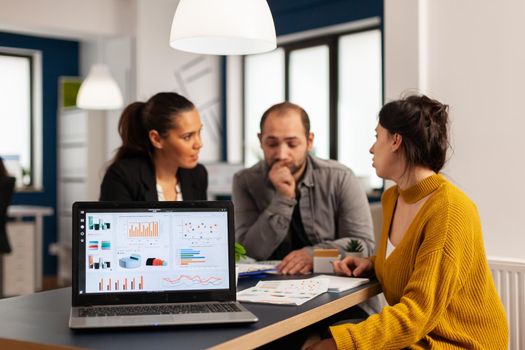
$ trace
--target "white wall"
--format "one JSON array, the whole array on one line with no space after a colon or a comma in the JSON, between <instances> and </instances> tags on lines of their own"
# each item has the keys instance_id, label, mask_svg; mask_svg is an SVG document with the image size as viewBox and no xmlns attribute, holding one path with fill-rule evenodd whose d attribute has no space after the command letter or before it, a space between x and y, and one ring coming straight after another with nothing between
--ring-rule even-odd
<instances>
[{"instance_id":1,"label":"white wall","mask_svg":"<svg viewBox=\"0 0 525 350\"><path fill-rule=\"evenodd\" d=\"M135 100L135 88L134 65L135 58L134 45L134 39L128 36L126 37L99 39L92 41L85 40L81 42L80 49L80 74L83 78L87 76L92 65L98 63L103 63L107 65L112 76L118 84L124 100L124 106ZM91 136L90 142L104 144L103 151L101 155L102 159L97 164L101 165L97 173L100 181L101 181L110 160L114 155L116 149L121 145L121 141L118 131L118 123L122 109L107 111L88 111L89 114L95 117L100 116L103 118L103 126L100 131Z\"/></svg>"},{"instance_id":2,"label":"white wall","mask_svg":"<svg viewBox=\"0 0 525 350\"><path fill-rule=\"evenodd\" d=\"M418 33L419 29L417 0L398 0L394 3L391 1L384 1L384 71L385 77L384 81L385 97L385 101L399 98L400 93L408 89L417 89L419 85L419 50Z\"/></svg>"},{"instance_id":3,"label":"white wall","mask_svg":"<svg viewBox=\"0 0 525 350\"><path fill-rule=\"evenodd\" d=\"M19 0L0 0L0 30L63 38L90 38L129 35L134 30L133 1L128 0Z\"/></svg>"},{"instance_id":4,"label":"white wall","mask_svg":"<svg viewBox=\"0 0 525 350\"><path fill-rule=\"evenodd\" d=\"M202 136L204 145L200 154L200 162L218 161L220 157L220 141L221 131L219 57L213 56L195 55L172 49L169 45L169 38L172 20L179 0L137 0L136 54L137 58L136 66L137 82L137 99L146 100L154 94L163 91L174 91L183 95L192 101L199 111L204 126Z\"/></svg>"},{"instance_id":5,"label":"white wall","mask_svg":"<svg viewBox=\"0 0 525 350\"><path fill-rule=\"evenodd\" d=\"M525 139L523 135L525 124L522 109L525 75L525 47L524 43L525 23L522 18L525 11L525 2L518 0L510 0L502 2L471 0L458 1L450 0L404 0L395 2L385 1L385 77L386 99L397 98L405 88L415 88L450 105L451 128L453 152L443 172L477 204L483 225L485 245L488 255L512 258L525 258L525 237L521 215L525 214L523 176L525 168L521 151L525 149ZM409 30L417 30L417 35Z\"/></svg>"}]
</instances>

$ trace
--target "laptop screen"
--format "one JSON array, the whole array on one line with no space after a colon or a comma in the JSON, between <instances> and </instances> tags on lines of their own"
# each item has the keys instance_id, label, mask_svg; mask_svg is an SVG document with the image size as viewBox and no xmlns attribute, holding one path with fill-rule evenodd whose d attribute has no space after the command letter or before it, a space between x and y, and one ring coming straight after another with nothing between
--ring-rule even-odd
<instances>
[{"instance_id":1,"label":"laptop screen","mask_svg":"<svg viewBox=\"0 0 525 350\"><path fill-rule=\"evenodd\" d=\"M154 293L168 294L175 292L188 292L230 290L229 230L231 210L225 205L210 205L211 202L168 204L120 204L93 203L78 204L74 212L73 232L79 234L74 240L78 248L76 290L78 295L90 296L114 294L115 295Z\"/></svg>"}]
</instances>

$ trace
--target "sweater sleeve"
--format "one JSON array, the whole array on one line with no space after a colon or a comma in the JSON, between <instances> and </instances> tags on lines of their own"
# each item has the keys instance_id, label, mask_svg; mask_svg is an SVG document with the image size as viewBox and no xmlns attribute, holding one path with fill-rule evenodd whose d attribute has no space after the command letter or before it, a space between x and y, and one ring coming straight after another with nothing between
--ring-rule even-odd
<instances>
[{"instance_id":1,"label":"sweater sleeve","mask_svg":"<svg viewBox=\"0 0 525 350\"><path fill-rule=\"evenodd\" d=\"M411 278L404 291L403 296L398 304L385 307L381 313L370 316L367 320L358 324L347 324L331 327L331 331L339 349L366 349L370 348L393 349L405 348L417 342L433 329L449 304L452 297L460 286L457 267L453 260L441 249L426 254L418 258Z\"/></svg>"}]
</instances>

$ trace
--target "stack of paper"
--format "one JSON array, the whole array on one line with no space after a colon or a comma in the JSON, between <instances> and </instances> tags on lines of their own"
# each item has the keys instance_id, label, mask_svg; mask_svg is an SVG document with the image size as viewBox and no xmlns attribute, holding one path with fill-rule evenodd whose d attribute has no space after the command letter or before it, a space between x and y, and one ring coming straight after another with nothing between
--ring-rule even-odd
<instances>
[{"instance_id":1,"label":"stack of paper","mask_svg":"<svg viewBox=\"0 0 525 350\"><path fill-rule=\"evenodd\" d=\"M271 272L275 271L275 265L266 264L248 263L237 263L236 266L239 276L245 276L254 274L258 274L262 273Z\"/></svg>"},{"instance_id":2,"label":"stack of paper","mask_svg":"<svg viewBox=\"0 0 525 350\"><path fill-rule=\"evenodd\" d=\"M312 278L312 280L319 279L328 280L328 292L342 292L356 287L369 282L369 278L362 278L348 277L328 275L320 275Z\"/></svg>"},{"instance_id":3,"label":"stack of paper","mask_svg":"<svg viewBox=\"0 0 525 350\"><path fill-rule=\"evenodd\" d=\"M328 290L328 279L302 279L300 280L259 281L256 286L244 290L237 293L237 300L245 302L278 304L293 305L300 305L312 299Z\"/></svg>"}]
</instances>

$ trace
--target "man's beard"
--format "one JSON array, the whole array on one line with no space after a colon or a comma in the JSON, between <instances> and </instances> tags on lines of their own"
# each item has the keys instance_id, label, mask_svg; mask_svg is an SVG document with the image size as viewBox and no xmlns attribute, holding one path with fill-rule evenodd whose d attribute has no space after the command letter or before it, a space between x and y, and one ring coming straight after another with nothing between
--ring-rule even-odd
<instances>
[{"instance_id":1,"label":"man's beard","mask_svg":"<svg viewBox=\"0 0 525 350\"><path fill-rule=\"evenodd\" d=\"M306 162L306 158L308 158L305 156L300 164L293 164L287 165L287 167L290 171L292 175L292 176L296 177L295 176L298 172L302 170L303 167ZM274 164L278 162L278 160L274 160L270 166L270 170L274 165Z\"/></svg>"},{"instance_id":2,"label":"man's beard","mask_svg":"<svg viewBox=\"0 0 525 350\"><path fill-rule=\"evenodd\" d=\"M299 172L301 170L302 166L304 163L303 161L303 163L296 165L294 164L288 168L290 169L292 175L295 176L295 174Z\"/></svg>"}]
</instances>

